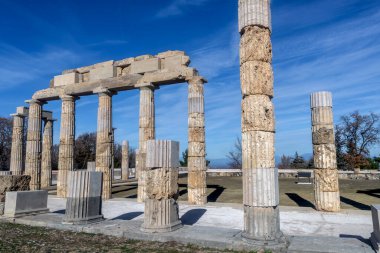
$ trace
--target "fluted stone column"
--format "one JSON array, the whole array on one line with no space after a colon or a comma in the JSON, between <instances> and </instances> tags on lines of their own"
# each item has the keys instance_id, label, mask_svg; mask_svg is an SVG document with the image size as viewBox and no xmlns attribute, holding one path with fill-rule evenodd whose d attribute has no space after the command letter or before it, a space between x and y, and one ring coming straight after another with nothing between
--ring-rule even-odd
<instances>
[{"instance_id":1,"label":"fluted stone column","mask_svg":"<svg viewBox=\"0 0 380 253\"><path fill-rule=\"evenodd\" d=\"M244 226L243 237L259 247L270 248L281 247L286 243L280 229L278 179L278 172L275 166L274 143L275 127L274 112L272 100L273 96L273 82L272 59L270 5L270 0L239 0L239 31L241 35L240 48L240 70L242 101L242 115L241 120L242 130L242 160L243 182Z\"/></svg>"},{"instance_id":2,"label":"fluted stone column","mask_svg":"<svg viewBox=\"0 0 380 253\"><path fill-rule=\"evenodd\" d=\"M136 157L138 161L136 165L136 172L138 179L138 193L137 202L144 202L146 198L146 172L146 168L145 164L146 156L146 141L155 139L155 118L154 95L154 85L147 83L137 85L140 89L140 100L139 123L139 149L138 156Z\"/></svg>"},{"instance_id":3,"label":"fluted stone column","mask_svg":"<svg viewBox=\"0 0 380 253\"><path fill-rule=\"evenodd\" d=\"M336 212L340 210L340 200L338 176L334 130L332 106L332 96L330 92L317 92L311 94L311 107L312 129L313 152L314 156L314 184L315 206L317 210Z\"/></svg>"},{"instance_id":4,"label":"fluted stone column","mask_svg":"<svg viewBox=\"0 0 380 253\"><path fill-rule=\"evenodd\" d=\"M57 196L62 197L67 197L67 182L68 172L74 170L74 153L75 131L75 103L76 97L68 95L61 96L62 103L61 118L60 136L59 157L58 169L57 188Z\"/></svg>"},{"instance_id":5,"label":"fluted stone column","mask_svg":"<svg viewBox=\"0 0 380 253\"><path fill-rule=\"evenodd\" d=\"M40 177L41 169L41 128L42 108L43 102L36 100L29 100L25 102L30 104L29 110L28 125L27 138L26 149L25 170L25 174L31 176L30 186L30 190L39 190L41 187Z\"/></svg>"},{"instance_id":6,"label":"fluted stone column","mask_svg":"<svg viewBox=\"0 0 380 253\"><path fill-rule=\"evenodd\" d=\"M97 130L96 153L96 171L103 172L103 184L102 197L104 200L112 198L112 159L113 139L112 116L112 97L113 93L108 90L100 90L93 93L98 93L99 102L98 107L98 123Z\"/></svg>"},{"instance_id":7,"label":"fluted stone column","mask_svg":"<svg viewBox=\"0 0 380 253\"><path fill-rule=\"evenodd\" d=\"M164 140L150 140L145 144L147 145L146 166L146 181L147 185L146 190L147 198L145 202L144 222L141 229L146 232L167 232L175 230L182 227L178 212L178 205L176 201L178 197L178 183L179 151L179 142Z\"/></svg>"},{"instance_id":8,"label":"fluted stone column","mask_svg":"<svg viewBox=\"0 0 380 253\"><path fill-rule=\"evenodd\" d=\"M129 178L129 145L128 141L123 141L122 146L122 153L121 170L121 176L122 180L128 180Z\"/></svg>"},{"instance_id":9,"label":"fluted stone column","mask_svg":"<svg viewBox=\"0 0 380 253\"><path fill-rule=\"evenodd\" d=\"M42 148L42 153L41 174L41 186L42 188L46 188L50 186L51 184L52 162L52 158L53 136L53 124L54 120L51 118L43 120L45 124L44 127L43 133Z\"/></svg>"},{"instance_id":10,"label":"fluted stone column","mask_svg":"<svg viewBox=\"0 0 380 253\"><path fill-rule=\"evenodd\" d=\"M22 175L23 173L23 150L24 128L24 120L25 116L17 113L15 114L11 114L12 117L13 115L13 123L12 144L11 153L10 170L12 173L12 175Z\"/></svg>"},{"instance_id":11,"label":"fluted stone column","mask_svg":"<svg viewBox=\"0 0 380 253\"><path fill-rule=\"evenodd\" d=\"M195 77L189 81L188 92L188 202L191 204L201 205L207 203L207 196L206 189L207 191L206 174L206 165L205 130L204 107L204 84L206 81L201 77Z\"/></svg>"}]
</instances>

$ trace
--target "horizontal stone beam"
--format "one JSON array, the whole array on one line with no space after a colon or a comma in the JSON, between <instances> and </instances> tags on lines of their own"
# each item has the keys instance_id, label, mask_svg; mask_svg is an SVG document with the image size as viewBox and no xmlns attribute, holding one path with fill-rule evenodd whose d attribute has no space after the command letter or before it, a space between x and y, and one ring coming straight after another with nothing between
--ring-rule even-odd
<instances>
[{"instance_id":1,"label":"horizontal stone beam","mask_svg":"<svg viewBox=\"0 0 380 253\"><path fill-rule=\"evenodd\" d=\"M29 108L27 107L21 106L16 108L16 113L12 114L9 115L12 116L17 116L24 117L28 117L29 113ZM42 117L40 117L44 120L51 120L55 121L55 119L53 119L53 113L54 112L45 110L43 111L42 112Z\"/></svg>"}]
</instances>

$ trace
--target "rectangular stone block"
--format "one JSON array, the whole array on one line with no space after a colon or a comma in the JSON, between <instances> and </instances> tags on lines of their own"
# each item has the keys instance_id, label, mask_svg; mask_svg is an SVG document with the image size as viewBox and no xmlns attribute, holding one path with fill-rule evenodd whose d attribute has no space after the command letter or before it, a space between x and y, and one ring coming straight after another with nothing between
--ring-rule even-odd
<instances>
[{"instance_id":1,"label":"rectangular stone block","mask_svg":"<svg viewBox=\"0 0 380 253\"><path fill-rule=\"evenodd\" d=\"M179 168L179 142L166 140L148 140L146 143L147 147L146 160L146 168Z\"/></svg>"},{"instance_id":2,"label":"rectangular stone block","mask_svg":"<svg viewBox=\"0 0 380 253\"><path fill-rule=\"evenodd\" d=\"M243 204L249 206L264 207L275 206L279 205L279 198L278 175L278 168L259 168L251 169L243 169Z\"/></svg>"},{"instance_id":3,"label":"rectangular stone block","mask_svg":"<svg viewBox=\"0 0 380 253\"><path fill-rule=\"evenodd\" d=\"M190 157L189 155L188 160L188 171L191 172L206 171L207 169L206 164L206 160L204 156L198 157Z\"/></svg>"},{"instance_id":4,"label":"rectangular stone block","mask_svg":"<svg viewBox=\"0 0 380 253\"><path fill-rule=\"evenodd\" d=\"M94 81L109 78L116 77L117 69L115 66L111 65L108 66L100 67L99 68L91 69L89 73L89 81Z\"/></svg>"},{"instance_id":5,"label":"rectangular stone block","mask_svg":"<svg viewBox=\"0 0 380 253\"><path fill-rule=\"evenodd\" d=\"M370 239L373 246L375 250L377 250L378 253L380 249L380 205L371 205L371 209L373 225L373 230L375 230L371 233L371 237Z\"/></svg>"},{"instance_id":6,"label":"rectangular stone block","mask_svg":"<svg viewBox=\"0 0 380 253\"><path fill-rule=\"evenodd\" d=\"M39 190L37 191L29 191L7 192L6 195L6 199L4 209L4 216L12 218L41 213L45 213L49 211L48 207L47 209L48 192L43 190Z\"/></svg>"},{"instance_id":7,"label":"rectangular stone block","mask_svg":"<svg viewBox=\"0 0 380 253\"><path fill-rule=\"evenodd\" d=\"M336 159L336 149L335 144L321 144L319 145L313 145L314 165L315 169L332 169L337 168Z\"/></svg>"},{"instance_id":8,"label":"rectangular stone block","mask_svg":"<svg viewBox=\"0 0 380 253\"><path fill-rule=\"evenodd\" d=\"M259 168L275 168L275 161L274 138L275 134L272 132L251 131L247 132L243 132L242 135L242 169Z\"/></svg>"},{"instance_id":9,"label":"rectangular stone block","mask_svg":"<svg viewBox=\"0 0 380 253\"><path fill-rule=\"evenodd\" d=\"M240 72L241 88L243 96L256 95L265 95L273 97L273 84L274 80L272 68L271 64L266 62L256 61L247 61L241 65Z\"/></svg>"},{"instance_id":10,"label":"rectangular stone block","mask_svg":"<svg viewBox=\"0 0 380 253\"><path fill-rule=\"evenodd\" d=\"M166 57L166 58L161 60L162 68L162 69L173 70L177 70L183 67L188 65L190 62L190 60L188 56L176 55L177 56Z\"/></svg>"},{"instance_id":11,"label":"rectangular stone block","mask_svg":"<svg viewBox=\"0 0 380 253\"><path fill-rule=\"evenodd\" d=\"M196 127L198 128L189 128L188 131L188 141L191 142L205 142L205 129L201 127Z\"/></svg>"},{"instance_id":12,"label":"rectangular stone block","mask_svg":"<svg viewBox=\"0 0 380 253\"><path fill-rule=\"evenodd\" d=\"M314 145L327 144L333 144L335 143L335 139L333 125L317 125L312 127L312 141Z\"/></svg>"},{"instance_id":13,"label":"rectangular stone block","mask_svg":"<svg viewBox=\"0 0 380 253\"><path fill-rule=\"evenodd\" d=\"M68 85L74 84L79 82L79 74L76 72L71 72L73 73L69 73L60 75L54 77L54 87L58 87Z\"/></svg>"},{"instance_id":14,"label":"rectangular stone block","mask_svg":"<svg viewBox=\"0 0 380 253\"><path fill-rule=\"evenodd\" d=\"M242 132L255 131L260 131L273 132L275 131L274 116L274 111L273 104L269 97L265 95L250 95L252 96L247 96L243 98L242 103Z\"/></svg>"},{"instance_id":15,"label":"rectangular stone block","mask_svg":"<svg viewBox=\"0 0 380 253\"><path fill-rule=\"evenodd\" d=\"M272 63L272 54L271 35L268 29L256 26L251 27L247 27L244 34L242 36L240 42L240 65L249 61L260 61L270 63Z\"/></svg>"},{"instance_id":16,"label":"rectangular stone block","mask_svg":"<svg viewBox=\"0 0 380 253\"><path fill-rule=\"evenodd\" d=\"M17 114L27 117L29 113L29 108L22 106L18 107L16 109L16 114Z\"/></svg>"},{"instance_id":17,"label":"rectangular stone block","mask_svg":"<svg viewBox=\"0 0 380 253\"><path fill-rule=\"evenodd\" d=\"M160 60L159 58L152 58L148 59L137 61L131 63L131 68L130 73L133 74L143 74L146 72L151 72L160 70L161 67Z\"/></svg>"},{"instance_id":18,"label":"rectangular stone block","mask_svg":"<svg viewBox=\"0 0 380 253\"><path fill-rule=\"evenodd\" d=\"M203 188L207 188L207 174L205 170L201 171L189 171L188 174L188 188L194 189Z\"/></svg>"},{"instance_id":19,"label":"rectangular stone block","mask_svg":"<svg viewBox=\"0 0 380 253\"><path fill-rule=\"evenodd\" d=\"M188 156L191 157L204 157L206 154L206 144L203 142L189 142L188 145Z\"/></svg>"}]
</instances>

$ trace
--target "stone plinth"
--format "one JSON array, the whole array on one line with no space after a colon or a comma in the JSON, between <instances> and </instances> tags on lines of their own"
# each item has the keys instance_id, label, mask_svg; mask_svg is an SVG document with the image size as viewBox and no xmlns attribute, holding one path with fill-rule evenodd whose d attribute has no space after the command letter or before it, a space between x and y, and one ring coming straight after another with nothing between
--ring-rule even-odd
<instances>
[{"instance_id":1,"label":"stone plinth","mask_svg":"<svg viewBox=\"0 0 380 253\"><path fill-rule=\"evenodd\" d=\"M74 152L75 130L75 103L76 97L65 95L60 97L62 101L61 120L60 136L59 155L58 171L57 186L57 197L66 197L67 193L67 176L68 172L74 170Z\"/></svg>"},{"instance_id":2,"label":"stone plinth","mask_svg":"<svg viewBox=\"0 0 380 253\"><path fill-rule=\"evenodd\" d=\"M15 113L17 114L12 114L13 118L13 124L12 143L11 154L10 169L13 173L13 175L22 175L23 171L23 147L24 125L24 115L19 114Z\"/></svg>"},{"instance_id":3,"label":"stone plinth","mask_svg":"<svg viewBox=\"0 0 380 253\"><path fill-rule=\"evenodd\" d=\"M43 134L42 147L42 154L41 175L41 186L42 188L46 188L50 186L51 185L52 165L52 159L53 137L53 119L46 119L45 122Z\"/></svg>"},{"instance_id":4,"label":"stone plinth","mask_svg":"<svg viewBox=\"0 0 380 253\"><path fill-rule=\"evenodd\" d=\"M371 207L372 219L373 223L373 227L374 231L371 234L371 238L370 238L372 245L376 251L376 252L380 252L380 205L372 205Z\"/></svg>"},{"instance_id":5,"label":"stone plinth","mask_svg":"<svg viewBox=\"0 0 380 253\"><path fill-rule=\"evenodd\" d=\"M6 199L4 209L4 217L14 218L28 215L32 215L36 214L45 213L49 211L48 207L47 209L48 192L44 190L39 190L35 191L22 191L6 192Z\"/></svg>"},{"instance_id":6,"label":"stone plinth","mask_svg":"<svg viewBox=\"0 0 380 253\"><path fill-rule=\"evenodd\" d=\"M129 145L128 141L123 141L122 146L122 154L121 171L121 179L124 180L128 180L129 178Z\"/></svg>"},{"instance_id":7,"label":"stone plinth","mask_svg":"<svg viewBox=\"0 0 380 253\"><path fill-rule=\"evenodd\" d=\"M151 140L147 142L146 168L148 168L146 172L146 180L147 186L146 190L147 198L145 201L145 205L144 222L141 228L143 231L151 233L162 232L171 232L183 226L179 218L177 201L178 195L178 184L179 148L179 143L177 142L164 140Z\"/></svg>"},{"instance_id":8,"label":"stone plinth","mask_svg":"<svg viewBox=\"0 0 380 253\"><path fill-rule=\"evenodd\" d=\"M155 112L154 95L154 91L155 87L148 83L146 84L140 84L140 100L139 123L139 151L136 155L136 170L138 181L138 191L137 202L144 202L146 198L146 186L147 188L146 179L146 168L145 164L146 154L146 141L155 139Z\"/></svg>"},{"instance_id":9,"label":"stone plinth","mask_svg":"<svg viewBox=\"0 0 380 253\"><path fill-rule=\"evenodd\" d=\"M63 222L67 224L86 224L96 222L103 220L102 209L102 172L76 171L70 171L68 177L68 193L66 205L66 210L64 220Z\"/></svg>"},{"instance_id":10,"label":"stone plinth","mask_svg":"<svg viewBox=\"0 0 380 253\"><path fill-rule=\"evenodd\" d=\"M207 81L201 77L196 77L190 80L189 79L188 94L188 166L188 202L191 204L201 205L207 203L207 196L206 189L207 191L206 172L206 161L205 157L206 153L205 141L204 96L204 83Z\"/></svg>"},{"instance_id":11,"label":"stone plinth","mask_svg":"<svg viewBox=\"0 0 380 253\"><path fill-rule=\"evenodd\" d=\"M316 92L311 94L310 101L311 108L312 130L313 153L314 157L314 186L315 206L317 210L335 212L340 210L340 200L338 176L336 157L336 152L334 130L332 106L332 96L330 92Z\"/></svg>"},{"instance_id":12,"label":"stone plinth","mask_svg":"<svg viewBox=\"0 0 380 253\"><path fill-rule=\"evenodd\" d=\"M25 102L30 103L28 122L27 140L26 147L25 170L25 174L31 176L30 187L31 190L39 190L41 187L40 177L41 169L41 153L42 149L41 136L41 132L42 106L43 102L36 100L29 100Z\"/></svg>"},{"instance_id":13,"label":"stone plinth","mask_svg":"<svg viewBox=\"0 0 380 253\"><path fill-rule=\"evenodd\" d=\"M273 102L273 78L272 63L271 24L270 0L239 0L239 31L241 35L240 46L240 68L242 99L241 105L242 111L241 117L242 135L242 162L243 184L244 224L243 238L258 247L275 250L286 246L286 240L280 229L280 221L278 207L279 203L278 174L275 164L274 146L275 124Z\"/></svg>"},{"instance_id":14,"label":"stone plinth","mask_svg":"<svg viewBox=\"0 0 380 253\"><path fill-rule=\"evenodd\" d=\"M103 188L102 192L104 200L112 198L112 178L113 144L112 112L112 97L113 93L107 90L103 89L95 92L98 93L99 102L98 107L98 121L97 130L96 153L96 171L103 172Z\"/></svg>"}]
</instances>

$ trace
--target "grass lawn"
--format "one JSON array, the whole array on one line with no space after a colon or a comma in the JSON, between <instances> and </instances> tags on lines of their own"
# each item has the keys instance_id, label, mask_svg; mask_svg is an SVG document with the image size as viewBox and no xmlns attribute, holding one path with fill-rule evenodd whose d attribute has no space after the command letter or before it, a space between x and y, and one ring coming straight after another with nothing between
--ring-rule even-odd
<instances>
[{"instance_id":1,"label":"grass lawn","mask_svg":"<svg viewBox=\"0 0 380 253\"><path fill-rule=\"evenodd\" d=\"M341 202L342 208L347 209L370 210L370 204L380 204L380 180L340 180ZM208 195L208 201L211 202L236 203L242 203L242 177L208 177L207 181L208 187L207 191ZM280 205L285 206L290 206L313 207L313 185L301 185L295 184L295 179L280 178ZM135 198L137 193L137 185L133 185L129 186L115 186L113 189L113 197L120 197ZM179 178L180 192L179 200L187 201L187 177Z\"/></svg>"}]
</instances>

